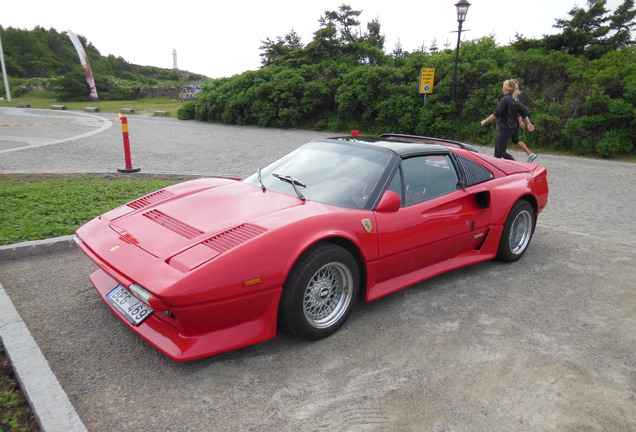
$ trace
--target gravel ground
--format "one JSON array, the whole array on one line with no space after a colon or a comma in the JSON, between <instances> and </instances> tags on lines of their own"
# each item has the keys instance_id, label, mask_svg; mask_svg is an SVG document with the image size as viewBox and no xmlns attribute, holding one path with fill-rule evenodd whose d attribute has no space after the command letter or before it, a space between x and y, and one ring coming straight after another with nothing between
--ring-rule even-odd
<instances>
[{"instance_id":1,"label":"gravel ground","mask_svg":"<svg viewBox=\"0 0 636 432\"><path fill-rule=\"evenodd\" d=\"M216 357L185 363L173 363L126 329L101 302L86 277L96 267L76 249L0 262L0 280L89 431L154 429L188 431L308 430L313 431L493 431L636 431L636 283L635 254L636 172L633 164L540 154L537 160L549 169L551 196L529 250L521 261L511 264L488 262L451 272L369 304L359 304L347 324L333 336L310 344L283 333L267 342ZM277 131L135 117L130 123L134 157L144 172L245 175L310 138L328 135L304 131ZM120 157L116 126L76 140L1 154L0 172L108 172L117 168ZM74 125L67 133L72 134L96 126ZM31 134L25 133L15 145L28 145Z\"/></svg>"}]
</instances>

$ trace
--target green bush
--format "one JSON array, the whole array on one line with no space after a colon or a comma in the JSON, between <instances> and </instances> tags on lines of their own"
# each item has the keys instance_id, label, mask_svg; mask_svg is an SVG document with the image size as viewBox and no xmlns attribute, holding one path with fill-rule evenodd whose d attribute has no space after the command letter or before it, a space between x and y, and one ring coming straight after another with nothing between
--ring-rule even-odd
<instances>
[{"instance_id":1,"label":"green bush","mask_svg":"<svg viewBox=\"0 0 636 432\"><path fill-rule=\"evenodd\" d=\"M493 36L461 43L456 78L454 74L455 53L453 49L407 52L396 47L392 55L383 54L377 26L372 36L359 29L351 32L359 13L343 5L338 12L328 12L320 21L322 27L314 33L314 39L304 47L295 34L265 42L262 69L214 81L192 105L184 105L178 118L273 127L312 127L316 129L340 130L359 129L369 133L391 131L489 143L494 141L495 127L482 128L478 122L493 112L502 95L502 84L505 79L515 78L521 83L522 101L529 109L536 131L524 134L524 139L535 148L544 148L584 155L611 157L634 152L636 114L636 50L630 37L618 45L610 37L590 44L605 49L585 52L586 45L576 46L583 51L574 53L568 44L578 42L564 37L529 40L518 37L516 43L498 47ZM436 69L434 93L427 96L426 107L418 93L419 76L422 66ZM590 19L585 25L592 27L614 23L610 17L596 17L591 15L564 22L564 26L584 25L577 20ZM619 30L608 28L596 33L602 38ZM455 100L450 89L456 83ZM632 14L634 7L626 5Z\"/></svg>"}]
</instances>

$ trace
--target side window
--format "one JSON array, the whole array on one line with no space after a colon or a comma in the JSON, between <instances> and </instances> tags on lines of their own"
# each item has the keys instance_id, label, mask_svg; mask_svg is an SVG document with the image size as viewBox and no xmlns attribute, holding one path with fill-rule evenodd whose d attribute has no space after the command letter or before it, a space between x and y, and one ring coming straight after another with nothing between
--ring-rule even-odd
<instances>
[{"instance_id":1,"label":"side window","mask_svg":"<svg viewBox=\"0 0 636 432\"><path fill-rule=\"evenodd\" d=\"M470 186L484 182L494 178L494 175L489 170L477 163L471 160L461 156L457 156L457 160L462 167L463 170L466 175L466 186Z\"/></svg>"},{"instance_id":2,"label":"side window","mask_svg":"<svg viewBox=\"0 0 636 432\"><path fill-rule=\"evenodd\" d=\"M399 168L394 175L387 189L392 191L396 193L401 197L402 197L402 190L401 171Z\"/></svg>"},{"instance_id":3,"label":"side window","mask_svg":"<svg viewBox=\"0 0 636 432\"><path fill-rule=\"evenodd\" d=\"M457 190L458 181L458 177L454 167L448 155L428 155L409 158L402 161L402 166L404 181L404 196L403 198L404 206L408 206L429 200L452 192Z\"/></svg>"}]
</instances>

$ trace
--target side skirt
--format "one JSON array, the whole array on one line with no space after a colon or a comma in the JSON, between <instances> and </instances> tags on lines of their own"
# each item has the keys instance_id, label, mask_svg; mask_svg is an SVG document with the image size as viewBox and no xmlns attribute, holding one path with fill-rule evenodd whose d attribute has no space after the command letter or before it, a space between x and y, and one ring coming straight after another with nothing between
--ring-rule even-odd
<instances>
[{"instance_id":1,"label":"side skirt","mask_svg":"<svg viewBox=\"0 0 636 432\"><path fill-rule=\"evenodd\" d=\"M492 226L487 237L484 241L479 249L472 250L460 255L401 276L379 283L367 288L366 301L369 302L380 298L423 281L455 269L490 260L496 256L500 238L503 230L503 226ZM369 263L368 272L369 276L376 273L373 269L373 264ZM371 276L367 280L372 281Z\"/></svg>"}]
</instances>

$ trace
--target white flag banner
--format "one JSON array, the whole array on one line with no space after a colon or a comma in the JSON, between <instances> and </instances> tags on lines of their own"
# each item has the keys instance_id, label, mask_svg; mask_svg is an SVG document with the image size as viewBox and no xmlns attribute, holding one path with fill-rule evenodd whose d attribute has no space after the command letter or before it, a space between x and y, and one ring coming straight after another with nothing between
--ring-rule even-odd
<instances>
[{"instance_id":1,"label":"white flag banner","mask_svg":"<svg viewBox=\"0 0 636 432\"><path fill-rule=\"evenodd\" d=\"M66 30L66 32L74 46L77 52L80 59L81 64L84 69L86 76L86 80L90 88L90 92L89 96L95 101L99 100L97 93L96 85L90 65L84 49L80 41L76 35L70 30Z\"/></svg>"}]
</instances>

